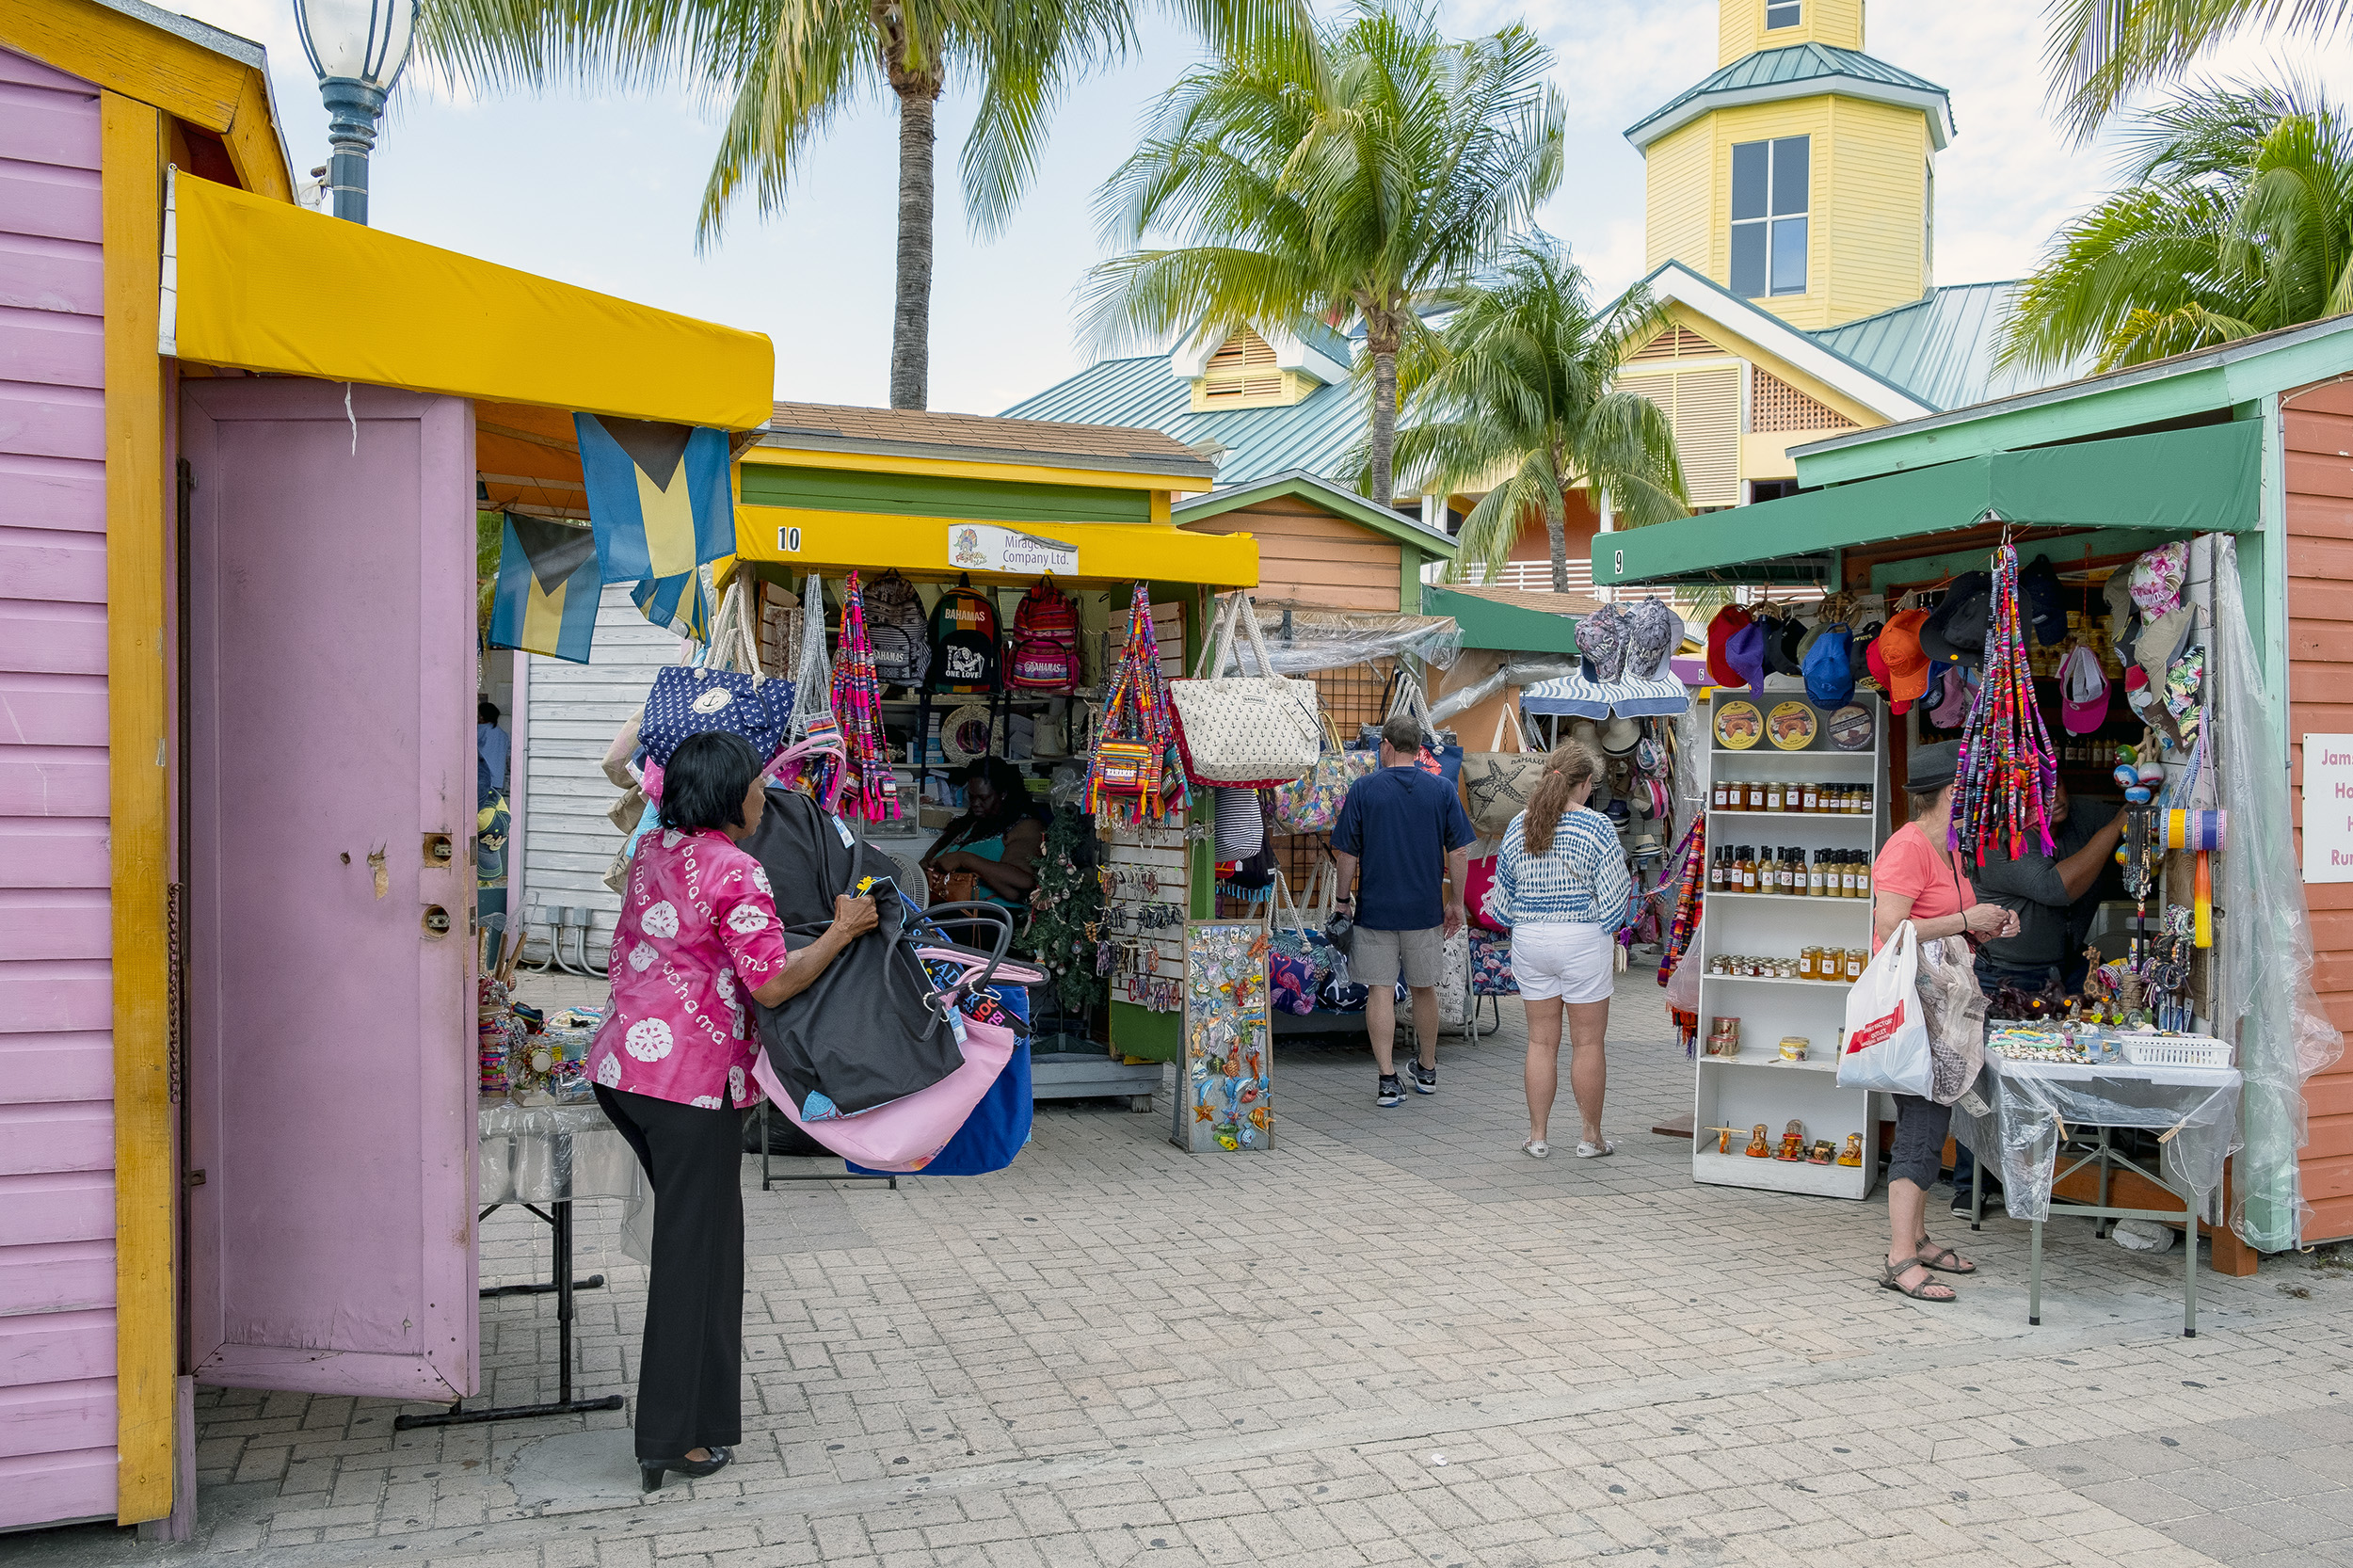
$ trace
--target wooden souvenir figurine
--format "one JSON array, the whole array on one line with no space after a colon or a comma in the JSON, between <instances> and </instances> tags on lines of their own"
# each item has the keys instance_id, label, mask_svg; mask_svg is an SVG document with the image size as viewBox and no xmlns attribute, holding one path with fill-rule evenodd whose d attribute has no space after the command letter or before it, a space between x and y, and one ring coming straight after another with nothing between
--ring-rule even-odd
<instances>
[{"instance_id":1,"label":"wooden souvenir figurine","mask_svg":"<svg viewBox=\"0 0 2353 1568\"><path fill-rule=\"evenodd\" d=\"M1793 1118L1785 1126L1779 1148L1772 1158L1782 1161L1794 1162L1802 1160L1805 1153L1804 1128L1801 1121Z\"/></svg>"},{"instance_id":2,"label":"wooden souvenir figurine","mask_svg":"<svg viewBox=\"0 0 2353 1568\"><path fill-rule=\"evenodd\" d=\"M1745 1152L1750 1158L1769 1158L1771 1152L1768 1140L1768 1129L1766 1124L1757 1124L1753 1128L1752 1139Z\"/></svg>"},{"instance_id":3,"label":"wooden souvenir figurine","mask_svg":"<svg viewBox=\"0 0 2353 1568\"><path fill-rule=\"evenodd\" d=\"M1718 1151L1720 1155L1728 1155L1730 1140L1742 1129L1732 1127L1713 1127L1704 1129L1718 1134L1719 1144Z\"/></svg>"},{"instance_id":4,"label":"wooden souvenir figurine","mask_svg":"<svg viewBox=\"0 0 2353 1568\"><path fill-rule=\"evenodd\" d=\"M1863 1139L1861 1133L1849 1133L1847 1137L1844 1148L1836 1161L1840 1166L1858 1167L1862 1164L1863 1151Z\"/></svg>"},{"instance_id":5,"label":"wooden souvenir figurine","mask_svg":"<svg viewBox=\"0 0 2353 1568\"><path fill-rule=\"evenodd\" d=\"M1817 1140L1813 1144L1808 1156L1808 1162L1817 1165L1831 1165L1834 1160L1834 1147L1827 1138Z\"/></svg>"}]
</instances>

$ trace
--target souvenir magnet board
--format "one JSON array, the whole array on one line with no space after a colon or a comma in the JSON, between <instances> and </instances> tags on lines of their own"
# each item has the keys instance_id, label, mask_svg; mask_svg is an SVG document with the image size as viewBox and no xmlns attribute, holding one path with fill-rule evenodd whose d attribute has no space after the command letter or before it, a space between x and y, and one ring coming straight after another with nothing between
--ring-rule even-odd
<instances>
[{"instance_id":1,"label":"souvenir magnet board","mask_svg":"<svg viewBox=\"0 0 2353 1568\"><path fill-rule=\"evenodd\" d=\"M1271 1091L1272 1044L1268 970L1270 942L1266 924L1248 920L1191 920L1185 928L1181 1025L1184 1050L1171 1141L1192 1152L1262 1152L1272 1147L1274 1116Z\"/></svg>"}]
</instances>

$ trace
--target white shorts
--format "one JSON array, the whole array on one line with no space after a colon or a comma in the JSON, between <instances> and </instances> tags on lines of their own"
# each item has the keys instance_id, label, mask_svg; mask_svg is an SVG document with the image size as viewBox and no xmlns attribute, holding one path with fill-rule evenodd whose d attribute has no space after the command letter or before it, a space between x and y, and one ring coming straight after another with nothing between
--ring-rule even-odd
<instances>
[{"instance_id":1,"label":"white shorts","mask_svg":"<svg viewBox=\"0 0 2353 1568\"><path fill-rule=\"evenodd\" d=\"M1511 964L1513 981L1523 1000L1557 1000L1575 1004L1609 1000L1613 993L1615 933L1608 926L1585 921L1517 924L1512 931Z\"/></svg>"}]
</instances>

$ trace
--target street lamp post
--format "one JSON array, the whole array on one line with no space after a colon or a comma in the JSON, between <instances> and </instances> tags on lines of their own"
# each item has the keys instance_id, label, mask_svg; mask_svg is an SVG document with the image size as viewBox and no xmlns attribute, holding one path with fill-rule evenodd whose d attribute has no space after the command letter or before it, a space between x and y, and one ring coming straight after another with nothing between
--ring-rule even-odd
<instances>
[{"instance_id":1,"label":"street lamp post","mask_svg":"<svg viewBox=\"0 0 2353 1568\"><path fill-rule=\"evenodd\" d=\"M328 116L332 154L328 177L335 216L365 225L368 220L368 158L376 139L377 121L390 90L405 65L412 41L416 0L294 0L295 16L304 51L316 74Z\"/></svg>"}]
</instances>

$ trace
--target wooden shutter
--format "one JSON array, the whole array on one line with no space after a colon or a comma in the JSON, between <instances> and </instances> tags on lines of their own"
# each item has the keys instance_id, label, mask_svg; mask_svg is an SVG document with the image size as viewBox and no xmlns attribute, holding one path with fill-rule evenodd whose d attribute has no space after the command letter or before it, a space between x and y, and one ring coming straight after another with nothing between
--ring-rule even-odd
<instances>
[{"instance_id":1,"label":"wooden shutter","mask_svg":"<svg viewBox=\"0 0 2353 1568\"><path fill-rule=\"evenodd\" d=\"M1203 392L1205 398L1213 402L1278 395L1284 387L1274 350L1254 330L1245 327L1232 334L1211 357L1206 369Z\"/></svg>"},{"instance_id":2,"label":"wooden shutter","mask_svg":"<svg viewBox=\"0 0 2353 1568\"><path fill-rule=\"evenodd\" d=\"M1625 378L1620 386L1653 400L1670 414L1691 505L1696 508L1736 505L1738 498L1739 368L1733 364L1705 369Z\"/></svg>"}]
</instances>

